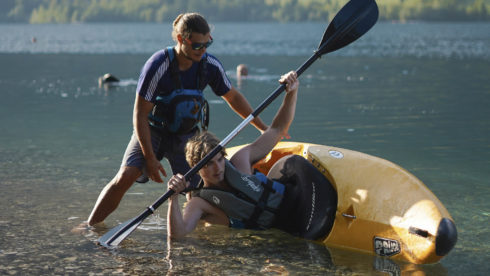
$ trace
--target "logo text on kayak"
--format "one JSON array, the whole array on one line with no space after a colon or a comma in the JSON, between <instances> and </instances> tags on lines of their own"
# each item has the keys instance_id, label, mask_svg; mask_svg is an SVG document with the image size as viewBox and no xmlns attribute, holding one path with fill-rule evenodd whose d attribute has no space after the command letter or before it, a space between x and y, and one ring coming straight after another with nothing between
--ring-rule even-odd
<instances>
[{"instance_id":1,"label":"logo text on kayak","mask_svg":"<svg viewBox=\"0 0 490 276\"><path fill-rule=\"evenodd\" d=\"M380 256L392 256L397 254L401 252L400 243L396 240L378 237L374 237L374 249L376 254Z\"/></svg>"}]
</instances>

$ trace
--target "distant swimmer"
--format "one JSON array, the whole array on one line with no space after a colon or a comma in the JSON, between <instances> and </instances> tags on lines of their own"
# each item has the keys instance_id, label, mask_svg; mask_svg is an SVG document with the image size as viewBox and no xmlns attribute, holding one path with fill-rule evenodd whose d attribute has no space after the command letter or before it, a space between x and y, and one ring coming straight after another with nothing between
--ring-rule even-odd
<instances>
[{"instance_id":1,"label":"distant swimmer","mask_svg":"<svg viewBox=\"0 0 490 276\"><path fill-rule=\"evenodd\" d=\"M243 76L247 76L248 74L248 69L246 65L244 64L239 64L237 67L237 79L241 78Z\"/></svg>"},{"instance_id":2,"label":"distant swimmer","mask_svg":"<svg viewBox=\"0 0 490 276\"><path fill-rule=\"evenodd\" d=\"M239 64L237 67L236 71L237 81L237 85L239 89L242 89L242 79L247 76L248 76L248 69L246 65L244 64Z\"/></svg>"},{"instance_id":3,"label":"distant swimmer","mask_svg":"<svg viewBox=\"0 0 490 276\"><path fill-rule=\"evenodd\" d=\"M113 75L108 73L105 73L101 78L100 76L98 80L99 84L99 87L101 87L104 85L110 85L119 82L120 80Z\"/></svg>"},{"instance_id":4,"label":"distant swimmer","mask_svg":"<svg viewBox=\"0 0 490 276\"><path fill-rule=\"evenodd\" d=\"M32 43L36 43L37 42L37 38L36 37L32 37L31 40Z\"/></svg>"}]
</instances>

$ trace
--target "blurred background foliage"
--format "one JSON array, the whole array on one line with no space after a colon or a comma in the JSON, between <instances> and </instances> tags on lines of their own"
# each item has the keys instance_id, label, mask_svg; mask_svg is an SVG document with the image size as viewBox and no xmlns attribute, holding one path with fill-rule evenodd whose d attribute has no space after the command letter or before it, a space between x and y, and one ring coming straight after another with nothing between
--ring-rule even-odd
<instances>
[{"instance_id":1,"label":"blurred background foliage","mask_svg":"<svg viewBox=\"0 0 490 276\"><path fill-rule=\"evenodd\" d=\"M194 11L201 13L211 22L224 22L229 21L240 22L275 21L282 22L321 21L330 20L348 0L136 0L0 0L0 22L37 23L69 23L92 22L171 22L180 13ZM406 21L413 20L436 21L489 21L490 0L376 0L380 10L380 20Z\"/></svg>"}]
</instances>

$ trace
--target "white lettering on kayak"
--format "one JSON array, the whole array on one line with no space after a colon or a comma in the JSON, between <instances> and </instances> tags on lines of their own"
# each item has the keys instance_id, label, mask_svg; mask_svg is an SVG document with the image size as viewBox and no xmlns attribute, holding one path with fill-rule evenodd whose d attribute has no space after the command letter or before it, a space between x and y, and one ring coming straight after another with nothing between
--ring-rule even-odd
<instances>
[{"instance_id":1,"label":"white lettering on kayak","mask_svg":"<svg viewBox=\"0 0 490 276\"><path fill-rule=\"evenodd\" d=\"M399 242L396 240L385 238L383 238L375 236L374 239L374 249L376 254L382 256L392 256L396 254L400 253L401 249Z\"/></svg>"},{"instance_id":2,"label":"white lettering on kayak","mask_svg":"<svg viewBox=\"0 0 490 276\"><path fill-rule=\"evenodd\" d=\"M312 196L311 211L310 216L306 230L308 231L310 227L312 222L315 209L315 201L316 187L314 182L312 182Z\"/></svg>"}]
</instances>

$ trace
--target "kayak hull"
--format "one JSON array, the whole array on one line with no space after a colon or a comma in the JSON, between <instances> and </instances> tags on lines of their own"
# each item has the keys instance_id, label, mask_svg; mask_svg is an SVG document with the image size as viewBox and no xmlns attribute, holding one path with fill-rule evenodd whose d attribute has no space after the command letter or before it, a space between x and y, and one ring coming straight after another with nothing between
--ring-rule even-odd
<instances>
[{"instance_id":1,"label":"kayak hull","mask_svg":"<svg viewBox=\"0 0 490 276\"><path fill-rule=\"evenodd\" d=\"M329 246L343 248L376 255L417 264L436 263L452 249L457 239L457 233L454 221L444 206L430 190L418 178L394 163L377 157L346 149L300 142L280 142L269 155L257 163L254 167L266 175L272 165L283 156L294 154L302 156L310 162L330 181L337 193L338 198L337 209L332 229L328 235L317 241ZM243 146L226 149L230 157Z\"/></svg>"}]
</instances>

